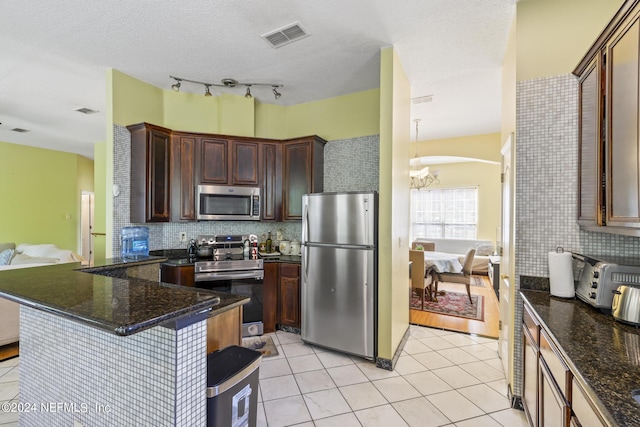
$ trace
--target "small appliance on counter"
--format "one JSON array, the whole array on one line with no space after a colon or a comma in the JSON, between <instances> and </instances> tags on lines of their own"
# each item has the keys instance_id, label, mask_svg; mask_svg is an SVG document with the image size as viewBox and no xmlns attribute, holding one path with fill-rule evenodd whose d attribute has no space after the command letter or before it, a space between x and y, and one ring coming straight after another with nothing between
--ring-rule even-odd
<instances>
[{"instance_id":1,"label":"small appliance on counter","mask_svg":"<svg viewBox=\"0 0 640 427\"><path fill-rule=\"evenodd\" d=\"M148 227L134 226L129 227L123 227L121 230L121 255L123 259L137 259L149 256L149 231Z\"/></svg>"},{"instance_id":2,"label":"small appliance on counter","mask_svg":"<svg viewBox=\"0 0 640 427\"><path fill-rule=\"evenodd\" d=\"M610 256L604 257L588 256L572 252L574 272L574 279L576 286L575 294L581 300L603 311L611 311L615 291L622 285L640 285L640 260L631 258L614 257Z\"/></svg>"},{"instance_id":3,"label":"small appliance on counter","mask_svg":"<svg viewBox=\"0 0 640 427\"><path fill-rule=\"evenodd\" d=\"M613 293L612 310L612 314L615 320L632 325L640 325L640 286L626 285L620 285Z\"/></svg>"}]
</instances>

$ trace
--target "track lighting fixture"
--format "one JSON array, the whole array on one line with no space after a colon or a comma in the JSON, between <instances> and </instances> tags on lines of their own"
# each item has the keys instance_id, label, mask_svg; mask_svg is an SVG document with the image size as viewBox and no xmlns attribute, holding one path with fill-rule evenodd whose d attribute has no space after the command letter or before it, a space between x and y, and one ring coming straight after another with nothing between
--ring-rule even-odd
<instances>
[{"instance_id":1,"label":"track lighting fixture","mask_svg":"<svg viewBox=\"0 0 640 427\"><path fill-rule=\"evenodd\" d=\"M176 82L170 87L176 92L180 90L181 84L182 82L186 82L205 86L205 91L204 96L211 97L210 86L226 88L234 88L237 86L246 86L245 98L253 98L250 87L255 86L265 86L272 87L272 91L275 99L279 99L283 95L276 89L284 87L282 84L246 82L239 82L235 79L229 78L222 79L220 84L196 81L172 76L168 76Z\"/></svg>"}]
</instances>

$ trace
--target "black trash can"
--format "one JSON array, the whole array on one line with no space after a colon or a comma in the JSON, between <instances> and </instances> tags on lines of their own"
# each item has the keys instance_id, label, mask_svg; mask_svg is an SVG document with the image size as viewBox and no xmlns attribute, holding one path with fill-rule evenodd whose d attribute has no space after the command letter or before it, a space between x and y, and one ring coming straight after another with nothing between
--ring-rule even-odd
<instances>
[{"instance_id":1,"label":"black trash can","mask_svg":"<svg viewBox=\"0 0 640 427\"><path fill-rule=\"evenodd\" d=\"M237 346L230 346L209 354L207 360L208 375L207 380L207 427L256 427L259 368L262 356L260 352Z\"/></svg>"}]
</instances>

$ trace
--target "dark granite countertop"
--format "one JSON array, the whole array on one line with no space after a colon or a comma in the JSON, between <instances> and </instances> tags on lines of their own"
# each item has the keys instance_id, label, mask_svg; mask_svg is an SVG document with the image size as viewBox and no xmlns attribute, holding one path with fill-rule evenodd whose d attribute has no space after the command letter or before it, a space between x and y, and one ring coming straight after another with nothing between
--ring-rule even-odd
<instances>
[{"instance_id":1,"label":"dark granite countertop","mask_svg":"<svg viewBox=\"0 0 640 427\"><path fill-rule=\"evenodd\" d=\"M542 322L545 329L551 333L551 337L574 373L576 379L590 396L608 423L613 426L640 426L640 405L632 396L632 391L640 388L640 329L615 321L611 315L602 312L577 299L566 299L554 297L547 292L528 290L521 290L523 297L533 308Z\"/></svg>"},{"instance_id":2,"label":"dark granite countertop","mask_svg":"<svg viewBox=\"0 0 640 427\"><path fill-rule=\"evenodd\" d=\"M103 273L109 269L128 268L166 261L164 257L149 257L144 259L132 261L117 259L104 260L85 267L74 263L0 271L0 296L27 306L65 317L119 335L129 335L164 323L207 310L214 314L222 312L246 303L250 300L244 297L202 289L186 287L142 279L109 277Z\"/></svg>"}]
</instances>

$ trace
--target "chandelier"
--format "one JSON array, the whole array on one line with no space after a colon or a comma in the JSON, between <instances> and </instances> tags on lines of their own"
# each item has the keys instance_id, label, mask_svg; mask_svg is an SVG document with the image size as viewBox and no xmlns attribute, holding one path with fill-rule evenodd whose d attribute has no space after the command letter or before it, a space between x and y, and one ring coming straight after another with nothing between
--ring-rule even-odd
<instances>
[{"instance_id":1,"label":"chandelier","mask_svg":"<svg viewBox=\"0 0 640 427\"><path fill-rule=\"evenodd\" d=\"M245 98L252 98L251 87L258 86L271 87L275 99L279 99L282 94L278 92L278 88L282 88L283 84L269 83L241 82L231 78L226 78L221 80L221 84L211 83L196 81L174 76L168 76L176 82L170 87L176 92L180 90L182 82L186 82L204 86L205 90L204 96L212 96L210 89L212 87L233 88L237 86L246 86Z\"/></svg>"},{"instance_id":2,"label":"chandelier","mask_svg":"<svg viewBox=\"0 0 640 427\"><path fill-rule=\"evenodd\" d=\"M415 119L416 133L416 150L415 157L410 160L410 188L419 190L427 187L434 183L439 184L440 182L438 177L439 171L435 170L430 172L429 166L423 165L420 157L418 157L417 149L418 135L418 128L420 119Z\"/></svg>"}]
</instances>

